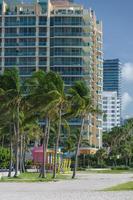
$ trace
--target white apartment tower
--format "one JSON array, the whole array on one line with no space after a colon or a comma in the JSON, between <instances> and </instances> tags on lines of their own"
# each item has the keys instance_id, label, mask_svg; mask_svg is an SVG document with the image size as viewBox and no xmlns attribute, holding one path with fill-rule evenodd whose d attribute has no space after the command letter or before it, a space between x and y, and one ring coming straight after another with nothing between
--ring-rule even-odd
<instances>
[{"instance_id":1,"label":"white apartment tower","mask_svg":"<svg viewBox=\"0 0 133 200\"><path fill-rule=\"evenodd\" d=\"M119 99L116 91L113 92L109 91L104 91L103 94L103 131L105 132L109 132L114 127L120 126L120 99Z\"/></svg>"}]
</instances>

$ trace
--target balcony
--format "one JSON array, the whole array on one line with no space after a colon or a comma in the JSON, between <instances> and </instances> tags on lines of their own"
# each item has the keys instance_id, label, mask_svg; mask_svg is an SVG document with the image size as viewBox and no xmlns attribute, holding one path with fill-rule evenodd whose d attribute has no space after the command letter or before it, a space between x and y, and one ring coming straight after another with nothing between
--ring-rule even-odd
<instances>
[{"instance_id":1,"label":"balcony","mask_svg":"<svg viewBox=\"0 0 133 200\"><path fill-rule=\"evenodd\" d=\"M36 46L36 43L34 42L19 42L19 46Z\"/></svg>"},{"instance_id":2,"label":"balcony","mask_svg":"<svg viewBox=\"0 0 133 200\"><path fill-rule=\"evenodd\" d=\"M11 52L7 53L9 52L5 52L5 56L10 57L16 57L17 56L17 52L12 52L14 51Z\"/></svg>"},{"instance_id":3,"label":"balcony","mask_svg":"<svg viewBox=\"0 0 133 200\"><path fill-rule=\"evenodd\" d=\"M42 66L42 65L46 66L47 64L47 62L45 61L39 61L39 65Z\"/></svg>"},{"instance_id":4,"label":"balcony","mask_svg":"<svg viewBox=\"0 0 133 200\"><path fill-rule=\"evenodd\" d=\"M5 66L16 66L16 62L5 62Z\"/></svg>"},{"instance_id":5,"label":"balcony","mask_svg":"<svg viewBox=\"0 0 133 200\"><path fill-rule=\"evenodd\" d=\"M66 72L65 70L64 74L62 71L61 76L70 76L68 77L73 76L79 76L83 77L84 76L83 72Z\"/></svg>"},{"instance_id":6,"label":"balcony","mask_svg":"<svg viewBox=\"0 0 133 200\"><path fill-rule=\"evenodd\" d=\"M47 25L47 21L39 21L39 25L41 26L42 24L43 26Z\"/></svg>"},{"instance_id":7,"label":"balcony","mask_svg":"<svg viewBox=\"0 0 133 200\"><path fill-rule=\"evenodd\" d=\"M47 46L47 42L39 42L39 46Z\"/></svg>"},{"instance_id":8,"label":"balcony","mask_svg":"<svg viewBox=\"0 0 133 200\"><path fill-rule=\"evenodd\" d=\"M6 43L4 44L6 47L10 46L8 47L12 46L10 47L18 46L18 44L16 43Z\"/></svg>"},{"instance_id":9,"label":"balcony","mask_svg":"<svg viewBox=\"0 0 133 200\"><path fill-rule=\"evenodd\" d=\"M79 16L83 14L83 11L78 9L73 9L75 8L71 9L67 9L65 10L63 9L64 10L58 9L60 10L55 10L51 11L51 14L54 14L58 16L59 15L64 16L65 15L69 16L73 15L71 16L76 15L77 16L78 15Z\"/></svg>"},{"instance_id":10,"label":"balcony","mask_svg":"<svg viewBox=\"0 0 133 200\"><path fill-rule=\"evenodd\" d=\"M68 67L66 66L70 67L68 66L79 67L83 67L83 64L79 63L55 63L57 62L53 63L53 66L57 67L55 66L60 67L60 66L63 67L61 66L66 67L64 66Z\"/></svg>"},{"instance_id":11,"label":"balcony","mask_svg":"<svg viewBox=\"0 0 133 200\"><path fill-rule=\"evenodd\" d=\"M13 26L19 26L19 22L17 22L13 21L15 22L5 22L5 27L10 26L8 27Z\"/></svg>"},{"instance_id":12,"label":"balcony","mask_svg":"<svg viewBox=\"0 0 133 200\"><path fill-rule=\"evenodd\" d=\"M17 35L21 37L22 36L30 37L35 36L36 36L36 32L32 32L24 33L26 32L21 32Z\"/></svg>"},{"instance_id":13,"label":"balcony","mask_svg":"<svg viewBox=\"0 0 133 200\"><path fill-rule=\"evenodd\" d=\"M16 33L5 33L5 37L10 37L8 38L13 37L17 37L19 35Z\"/></svg>"},{"instance_id":14,"label":"balcony","mask_svg":"<svg viewBox=\"0 0 133 200\"><path fill-rule=\"evenodd\" d=\"M54 56L63 56L66 57L64 56L77 57L88 56L89 54L90 53L82 52L74 52L68 51L70 52L55 52Z\"/></svg>"},{"instance_id":15,"label":"balcony","mask_svg":"<svg viewBox=\"0 0 133 200\"><path fill-rule=\"evenodd\" d=\"M16 65L23 66L32 65L32 66L36 65L36 62L20 62Z\"/></svg>"},{"instance_id":16,"label":"balcony","mask_svg":"<svg viewBox=\"0 0 133 200\"><path fill-rule=\"evenodd\" d=\"M56 26L62 26L60 27L65 26L83 26L84 25L83 22L71 22L67 21L69 22L62 21L64 22L55 21L53 25Z\"/></svg>"},{"instance_id":17,"label":"balcony","mask_svg":"<svg viewBox=\"0 0 133 200\"><path fill-rule=\"evenodd\" d=\"M56 32L52 35L55 36L72 36L73 37L78 36L82 37L82 33L74 32L65 32L59 31L61 32Z\"/></svg>"},{"instance_id":18,"label":"balcony","mask_svg":"<svg viewBox=\"0 0 133 200\"><path fill-rule=\"evenodd\" d=\"M25 56L23 57L31 56L35 56L35 52L34 52L28 51L30 52L20 52L19 51L18 56Z\"/></svg>"},{"instance_id":19,"label":"balcony","mask_svg":"<svg viewBox=\"0 0 133 200\"><path fill-rule=\"evenodd\" d=\"M39 56L47 56L47 52L45 51L40 51L39 54Z\"/></svg>"},{"instance_id":20,"label":"balcony","mask_svg":"<svg viewBox=\"0 0 133 200\"><path fill-rule=\"evenodd\" d=\"M36 21L34 21L26 22L28 21L22 22L20 20L19 25L20 26L35 26L36 25Z\"/></svg>"},{"instance_id":21,"label":"balcony","mask_svg":"<svg viewBox=\"0 0 133 200\"><path fill-rule=\"evenodd\" d=\"M35 72L35 70L33 71L22 71L18 74L20 74L20 76L31 76L33 72Z\"/></svg>"},{"instance_id":22,"label":"balcony","mask_svg":"<svg viewBox=\"0 0 133 200\"><path fill-rule=\"evenodd\" d=\"M55 43L54 46L77 46L81 47L85 46L89 46L88 43L84 43L80 42L79 44L79 42L75 42L74 44L74 42L70 43L71 42L67 43L59 42L60 43Z\"/></svg>"},{"instance_id":23,"label":"balcony","mask_svg":"<svg viewBox=\"0 0 133 200\"><path fill-rule=\"evenodd\" d=\"M43 37L47 37L47 33L45 32L41 32L40 31L39 36Z\"/></svg>"}]
</instances>

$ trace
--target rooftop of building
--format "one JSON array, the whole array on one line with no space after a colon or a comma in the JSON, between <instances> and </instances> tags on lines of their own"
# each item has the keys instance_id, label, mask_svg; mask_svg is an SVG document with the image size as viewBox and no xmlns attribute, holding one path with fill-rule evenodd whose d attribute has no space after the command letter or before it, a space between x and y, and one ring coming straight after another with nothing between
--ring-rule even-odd
<instances>
[{"instance_id":1,"label":"rooftop of building","mask_svg":"<svg viewBox=\"0 0 133 200\"><path fill-rule=\"evenodd\" d=\"M108 63L112 62L115 62L120 63L120 59L118 58L114 58L112 59L104 59L104 63L110 62Z\"/></svg>"}]
</instances>

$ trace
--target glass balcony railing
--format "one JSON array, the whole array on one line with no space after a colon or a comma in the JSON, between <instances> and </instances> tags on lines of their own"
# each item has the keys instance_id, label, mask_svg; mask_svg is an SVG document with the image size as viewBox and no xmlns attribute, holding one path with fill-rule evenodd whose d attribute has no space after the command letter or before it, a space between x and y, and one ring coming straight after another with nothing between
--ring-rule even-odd
<instances>
[{"instance_id":1,"label":"glass balcony railing","mask_svg":"<svg viewBox=\"0 0 133 200\"><path fill-rule=\"evenodd\" d=\"M52 65L57 66L75 66L82 67L84 65L80 63L55 63Z\"/></svg>"},{"instance_id":2,"label":"glass balcony railing","mask_svg":"<svg viewBox=\"0 0 133 200\"><path fill-rule=\"evenodd\" d=\"M70 36L74 37L75 36L81 36L82 37L86 36L90 36L90 33L76 32L68 32L64 31L66 32L62 31L58 32L58 30L56 33L56 30L54 34L51 35L54 36Z\"/></svg>"},{"instance_id":3,"label":"glass balcony railing","mask_svg":"<svg viewBox=\"0 0 133 200\"><path fill-rule=\"evenodd\" d=\"M19 73L20 77L31 77L32 73Z\"/></svg>"},{"instance_id":4,"label":"glass balcony railing","mask_svg":"<svg viewBox=\"0 0 133 200\"><path fill-rule=\"evenodd\" d=\"M18 33L5 33L5 37L15 37L19 36L17 37L21 36L19 37L24 36L28 36L26 37L31 36L36 36L36 35L35 31L34 33L30 32L26 33L24 32L22 33L23 32L16 34Z\"/></svg>"},{"instance_id":5,"label":"glass balcony railing","mask_svg":"<svg viewBox=\"0 0 133 200\"><path fill-rule=\"evenodd\" d=\"M32 75L33 72L35 72L35 70L33 71L21 71L19 74L21 75L19 76L24 75L25 76L26 75L30 75L28 76Z\"/></svg>"},{"instance_id":6,"label":"glass balcony railing","mask_svg":"<svg viewBox=\"0 0 133 200\"><path fill-rule=\"evenodd\" d=\"M47 25L47 22L45 21L39 21L39 25Z\"/></svg>"},{"instance_id":7,"label":"glass balcony railing","mask_svg":"<svg viewBox=\"0 0 133 200\"><path fill-rule=\"evenodd\" d=\"M36 25L36 21L32 21L28 22L27 21L25 22L21 22L20 20L19 25L20 26L35 26Z\"/></svg>"},{"instance_id":8,"label":"glass balcony railing","mask_svg":"<svg viewBox=\"0 0 133 200\"><path fill-rule=\"evenodd\" d=\"M36 21L28 21L30 22L26 21L21 21L23 22L19 21L18 22L16 21L12 22L5 22L5 26L35 26L36 25Z\"/></svg>"},{"instance_id":9,"label":"glass balcony railing","mask_svg":"<svg viewBox=\"0 0 133 200\"><path fill-rule=\"evenodd\" d=\"M35 46L37 44L34 42L19 42L19 46Z\"/></svg>"},{"instance_id":10,"label":"glass balcony railing","mask_svg":"<svg viewBox=\"0 0 133 200\"><path fill-rule=\"evenodd\" d=\"M43 66L47 65L47 62L43 61L39 61L39 65L45 65Z\"/></svg>"},{"instance_id":11,"label":"glass balcony railing","mask_svg":"<svg viewBox=\"0 0 133 200\"><path fill-rule=\"evenodd\" d=\"M5 62L5 66L16 66L16 62Z\"/></svg>"},{"instance_id":12,"label":"glass balcony railing","mask_svg":"<svg viewBox=\"0 0 133 200\"><path fill-rule=\"evenodd\" d=\"M55 52L54 56L71 56L69 57L76 56L74 57L78 56L80 57L83 56L88 56L89 54L90 53L82 52L66 52L68 53L64 52Z\"/></svg>"},{"instance_id":13,"label":"glass balcony railing","mask_svg":"<svg viewBox=\"0 0 133 200\"><path fill-rule=\"evenodd\" d=\"M47 46L47 43L45 42L39 42L39 46Z\"/></svg>"},{"instance_id":14,"label":"glass balcony railing","mask_svg":"<svg viewBox=\"0 0 133 200\"><path fill-rule=\"evenodd\" d=\"M46 56L47 54L46 50L44 53L43 51L38 53L40 54L38 55L42 56Z\"/></svg>"},{"instance_id":15,"label":"glass balcony railing","mask_svg":"<svg viewBox=\"0 0 133 200\"><path fill-rule=\"evenodd\" d=\"M36 33L34 32L30 32L24 33L26 32L21 32L17 35L20 36L36 36Z\"/></svg>"},{"instance_id":16,"label":"glass balcony railing","mask_svg":"<svg viewBox=\"0 0 133 200\"><path fill-rule=\"evenodd\" d=\"M15 52L11 52L9 53L5 52L5 56L17 56L17 53Z\"/></svg>"},{"instance_id":17,"label":"glass balcony railing","mask_svg":"<svg viewBox=\"0 0 133 200\"><path fill-rule=\"evenodd\" d=\"M17 37L18 36L17 33L5 33L5 37Z\"/></svg>"},{"instance_id":18,"label":"glass balcony railing","mask_svg":"<svg viewBox=\"0 0 133 200\"><path fill-rule=\"evenodd\" d=\"M39 33L39 36L47 36L47 33L45 32L41 32L43 33Z\"/></svg>"},{"instance_id":19,"label":"glass balcony railing","mask_svg":"<svg viewBox=\"0 0 133 200\"><path fill-rule=\"evenodd\" d=\"M8 46L18 46L18 44L16 43L6 43L3 45Z\"/></svg>"},{"instance_id":20,"label":"glass balcony railing","mask_svg":"<svg viewBox=\"0 0 133 200\"><path fill-rule=\"evenodd\" d=\"M56 32L52 35L55 36L82 36L82 33L74 32L65 32L59 31L61 32Z\"/></svg>"},{"instance_id":21,"label":"glass balcony railing","mask_svg":"<svg viewBox=\"0 0 133 200\"><path fill-rule=\"evenodd\" d=\"M78 76L76 75L82 76L85 74L82 72L76 72L70 71L67 71L59 73L64 76L67 75L73 75Z\"/></svg>"},{"instance_id":22,"label":"glass balcony railing","mask_svg":"<svg viewBox=\"0 0 133 200\"><path fill-rule=\"evenodd\" d=\"M36 65L36 63L34 62L20 62L17 64L21 66L28 65Z\"/></svg>"},{"instance_id":23,"label":"glass balcony railing","mask_svg":"<svg viewBox=\"0 0 133 200\"><path fill-rule=\"evenodd\" d=\"M58 42L60 43L55 43L54 46L82 46L80 47L85 46L89 46L89 44L87 43L81 43L83 42L77 43L79 42L72 43L68 43Z\"/></svg>"},{"instance_id":24,"label":"glass balcony railing","mask_svg":"<svg viewBox=\"0 0 133 200\"><path fill-rule=\"evenodd\" d=\"M5 52L5 56L26 56L24 57L31 56L35 56L35 52L18 52L14 51L16 52L10 51L12 52Z\"/></svg>"},{"instance_id":25,"label":"glass balcony railing","mask_svg":"<svg viewBox=\"0 0 133 200\"><path fill-rule=\"evenodd\" d=\"M26 56L24 57L31 56L35 56L35 52L27 52L29 53L23 52L25 53L20 52L19 54L18 52L18 56Z\"/></svg>"},{"instance_id":26,"label":"glass balcony railing","mask_svg":"<svg viewBox=\"0 0 133 200\"><path fill-rule=\"evenodd\" d=\"M53 25L60 26L81 26L85 25L81 22L68 22L70 21L66 22L63 22L55 21Z\"/></svg>"},{"instance_id":27,"label":"glass balcony railing","mask_svg":"<svg viewBox=\"0 0 133 200\"><path fill-rule=\"evenodd\" d=\"M18 26L20 24L17 22L5 22L5 26Z\"/></svg>"}]
</instances>

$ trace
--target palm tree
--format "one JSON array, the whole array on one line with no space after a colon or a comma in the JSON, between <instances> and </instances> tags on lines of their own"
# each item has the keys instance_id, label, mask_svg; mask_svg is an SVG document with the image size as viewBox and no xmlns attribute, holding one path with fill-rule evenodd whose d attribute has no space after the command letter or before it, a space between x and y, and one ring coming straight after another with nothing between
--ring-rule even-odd
<instances>
[{"instance_id":1,"label":"palm tree","mask_svg":"<svg viewBox=\"0 0 133 200\"><path fill-rule=\"evenodd\" d=\"M52 81L55 86L55 90L54 88L53 93L55 101L55 105L56 115L57 117L55 119L58 123L58 128L56 137L55 148L54 159L53 174L53 178L56 178L57 160L57 154L59 145L59 141L61 133L61 128L63 120L64 122L64 118L62 118L62 116L65 112L67 105L68 102L67 101L64 85L64 83L60 75L58 74L54 74L54 76L52 80Z\"/></svg>"},{"instance_id":2,"label":"palm tree","mask_svg":"<svg viewBox=\"0 0 133 200\"><path fill-rule=\"evenodd\" d=\"M77 81L74 86L69 90L69 99L71 102L71 109L69 113L71 117L77 117L81 119L82 120L81 125L80 132L77 144L75 155L75 161L72 178L75 178L76 174L78 159L79 150L83 133L85 121L85 118L91 113L97 112L95 111L97 110L93 108L93 104L92 103L89 89L84 81Z\"/></svg>"},{"instance_id":3,"label":"palm tree","mask_svg":"<svg viewBox=\"0 0 133 200\"><path fill-rule=\"evenodd\" d=\"M100 165L101 169L103 164L105 163L103 162L107 157L108 156L106 150L103 148L99 149L96 153L97 163L99 167Z\"/></svg>"},{"instance_id":4,"label":"palm tree","mask_svg":"<svg viewBox=\"0 0 133 200\"><path fill-rule=\"evenodd\" d=\"M50 125L52 120L54 119L54 121L57 120L59 121L59 127L56 145L56 150L58 147L58 143L60 134L61 120L61 114L63 103L62 92L62 88L63 82L59 75L55 74L57 73L51 72L46 73L43 71L39 71L35 73L34 72L32 79L30 79L29 83L28 83L30 87L29 88L30 93L29 100L31 105L30 110L31 113L37 113L39 120L43 119L44 123L45 121L45 126L43 126L43 135L44 133L43 140L43 162L40 176L41 176L46 179L46 154L48 146L49 137L50 131ZM56 158L55 161L56 163Z\"/></svg>"},{"instance_id":5,"label":"palm tree","mask_svg":"<svg viewBox=\"0 0 133 200\"><path fill-rule=\"evenodd\" d=\"M11 117L10 119L11 121L9 122L13 123L14 133L16 141L15 144L16 144L15 151L15 175L13 176L18 176L19 158L19 138L20 134L19 129L20 118L19 113L20 115L21 104L23 99L22 86L20 83L20 81L18 69L14 68L11 69L6 69L4 72L4 74L0 75L0 86L1 90L0 95L1 96L0 98L4 100L3 104L4 104L5 111L9 110L7 111L9 112Z\"/></svg>"},{"instance_id":6,"label":"palm tree","mask_svg":"<svg viewBox=\"0 0 133 200\"><path fill-rule=\"evenodd\" d=\"M28 81L28 92L30 93L28 98L28 102L29 100L31 107L30 105L29 111L31 114L31 116L34 112L34 115L37 115L37 119L38 117L40 121L42 118L45 123L45 125L43 125L43 161L41 169L40 176L42 176L42 178L46 178L46 154L47 148L46 146L48 138L47 136L48 134L48 125L49 119L46 110L46 105L47 107L49 103L47 100L47 93L49 92L49 88L46 86L48 86L46 80L46 73L43 71L39 71L35 73L34 73L32 77Z\"/></svg>"}]
</instances>

